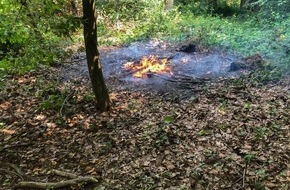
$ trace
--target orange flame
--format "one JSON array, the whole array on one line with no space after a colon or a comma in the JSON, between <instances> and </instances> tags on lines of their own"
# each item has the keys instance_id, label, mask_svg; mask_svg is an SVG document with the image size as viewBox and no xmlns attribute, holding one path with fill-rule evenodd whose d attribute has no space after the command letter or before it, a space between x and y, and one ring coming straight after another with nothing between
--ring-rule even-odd
<instances>
[{"instance_id":1,"label":"orange flame","mask_svg":"<svg viewBox=\"0 0 290 190\"><path fill-rule=\"evenodd\" d=\"M134 72L133 76L139 78L144 78L148 77L148 74L157 73L168 73L172 74L171 69L171 67L166 64L168 64L168 60L167 59L157 60L159 59L155 56L151 56L147 57L146 56L142 58L138 64L134 64L134 62L126 62L128 63L124 64L124 68L127 69L131 70Z\"/></svg>"}]
</instances>

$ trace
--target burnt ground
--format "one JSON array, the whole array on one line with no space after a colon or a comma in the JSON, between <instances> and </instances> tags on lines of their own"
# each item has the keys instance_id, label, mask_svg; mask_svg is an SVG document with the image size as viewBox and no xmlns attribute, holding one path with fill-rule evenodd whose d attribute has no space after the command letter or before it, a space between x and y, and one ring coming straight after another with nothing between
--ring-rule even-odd
<instances>
[{"instance_id":1,"label":"burnt ground","mask_svg":"<svg viewBox=\"0 0 290 190\"><path fill-rule=\"evenodd\" d=\"M157 41L143 44L139 42L124 48L105 48L101 50L105 77L114 106L110 111L101 113L96 110L90 86L83 54L74 57L73 61L81 60L76 63L40 71L22 76L12 76L6 79L6 84L0 92L0 165L0 189L10 189L21 181L55 182L68 179L52 173L53 168L82 176L92 176L99 181L95 185L82 183L62 189L210 189L289 189L290 175L290 150L289 143L290 104L289 83L284 79L275 84L253 85L253 79L245 75L239 78L245 71L228 72L231 62L239 58L219 51L205 51L197 48L192 52L184 52L176 51L176 46ZM170 57L174 75L163 74L144 79L134 79L122 66L128 60L138 60L144 55L155 54L161 57ZM183 60L189 60L189 64L179 64Z\"/></svg>"},{"instance_id":2,"label":"burnt ground","mask_svg":"<svg viewBox=\"0 0 290 190\"><path fill-rule=\"evenodd\" d=\"M179 44L178 45L156 40L150 40L152 41L136 42L124 47L106 47L100 48L101 60L104 76L107 82L114 81L112 85L119 89L131 89L135 90L148 91L159 94L168 94L178 96L178 98L187 98L192 95L192 91L201 91L206 84L217 80L237 78L239 76L250 73L244 69L230 72L231 63L232 63L241 58L239 57L220 50L210 50L199 47L191 42ZM166 73L153 74L145 78L136 78L132 76L133 72L124 68L124 65L128 62L136 62L140 61L142 57L152 55L162 59L168 59L170 68L172 69L172 74ZM81 53L76 55L72 58L72 62L76 62L76 64L69 64L63 67L60 72L60 80L65 83L83 78L88 78L88 72L85 57L85 53Z\"/></svg>"},{"instance_id":3,"label":"burnt ground","mask_svg":"<svg viewBox=\"0 0 290 190\"><path fill-rule=\"evenodd\" d=\"M229 72L231 63L238 59L238 57L218 50L208 50L199 48L198 46L191 43L177 45L157 40L151 40L153 41L140 42L136 42L124 47L109 47L100 48L101 58L104 76L107 80L117 79L122 83L122 88L130 88L132 85L135 89L139 87L144 90L144 89L148 88L154 91L163 90L174 92L181 89L181 86L178 87L174 86L180 84L185 85L185 80L194 83L194 82L199 83L209 79L213 80L223 78L235 78L246 72L245 70L240 70L233 72ZM161 59L166 58L170 61L168 65L172 68L172 74L167 73L151 75L145 79L132 77L132 72L124 69L124 65L128 62L138 62L142 57L150 55L156 56ZM88 75L87 67L85 57L85 53L81 53L73 57L73 61L79 61L78 64L71 64L64 67L61 74L63 82L89 76Z\"/></svg>"}]
</instances>

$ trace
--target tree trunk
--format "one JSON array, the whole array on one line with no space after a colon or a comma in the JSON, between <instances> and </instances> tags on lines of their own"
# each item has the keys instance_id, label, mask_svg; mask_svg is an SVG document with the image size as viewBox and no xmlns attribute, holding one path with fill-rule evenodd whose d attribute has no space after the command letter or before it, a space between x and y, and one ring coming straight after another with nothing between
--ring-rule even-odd
<instances>
[{"instance_id":1,"label":"tree trunk","mask_svg":"<svg viewBox=\"0 0 290 190\"><path fill-rule=\"evenodd\" d=\"M174 0L164 0L164 10L168 11L169 10L173 9Z\"/></svg>"},{"instance_id":2,"label":"tree trunk","mask_svg":"<svg viewBox=\"0 0 290 190\"><path fill-rule=\"evenodd\" d=\"M96 4L95 0L82 0L83 5L84 27L84 35L86 52L88 68L91 81L94 94L97 102L97 106L100 110L105 111L109 110L111 103L107 88L105 84L100 60L100 56L99 52L97 48L97 27L96 18L97 20Z\"/></svg>"},{"instance_id":3,"label":"tree trunk","mask_svg":"<svg viewBox=\"0 0 290 190\"><path fill-rule=\"evenodd\" d=\"M211 10L212 12L216 10L218 5L218 1L216 0L211 0L210 3Z\"/></svg>"},{"instance_id":4,"label":"tree trunk","mask_svg":"<svg viewBox=\"0 0 290 190\"><path fill-rule=\"evenodd\" d=\"M245 6L246 1L247 0L240 0L240 8L243 8L244 4Z\"/></svg>"}]
</instances>

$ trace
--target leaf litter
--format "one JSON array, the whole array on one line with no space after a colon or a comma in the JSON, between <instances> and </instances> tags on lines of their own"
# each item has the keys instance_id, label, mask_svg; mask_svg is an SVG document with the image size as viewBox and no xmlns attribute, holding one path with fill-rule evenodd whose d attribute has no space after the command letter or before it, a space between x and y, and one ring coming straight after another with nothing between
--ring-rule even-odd
<instances>
[{"instance_id":1,"label":"leaf litter","mask_svg":"<svg viewBox=\"0 0 290 190\"><path fill-rule=\"evenodd\" d=\"M113 78L107 80L114 106L109 112L100 113L95 109L93 96L90 89L89 81L86 77L64 83L58 80L58 67L50 70L42 71L22 76L15 76L6 81L6 85L0 93L0 153L1 163L8 163L16 165L30 179L43 182L64 180L58 176L50 175L52 169L68 171L80 176L87 175L93 176L98 180L97 189L283 189L289 189L290 179L290 151L289 142L290 112L289 85L266 85L259 87L245 84L241 85L226 81L210 83L200 92L191 92L190 97L180 98L173 93L161 93L153 89L133 86L129 88L121 88L126 83ZM0 177L1 189L10 189L23 179L18 175L14 175L10 168L2 167ZM81 184L70 189L94 189L94 187Z\"/></svg>"}]
</instances>

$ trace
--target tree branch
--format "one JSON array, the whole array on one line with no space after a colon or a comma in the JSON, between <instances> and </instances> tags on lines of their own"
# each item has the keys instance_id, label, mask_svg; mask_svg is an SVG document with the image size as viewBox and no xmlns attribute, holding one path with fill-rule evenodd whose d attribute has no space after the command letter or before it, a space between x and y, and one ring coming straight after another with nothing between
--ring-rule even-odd
<instances>
[{"instance_id":1,"label":"tree branch","mask_svg":"<svg viewBox=\"0 0 290 190\"><path fill-rule=\"evenodd\" d=\"M79 177L77 178L60 182L49 182L45 183L41 182L37 182L27 181L19 182L13 189L29 188L40 189L57 189L69 186L75 185L81 183L96 183L98 182L95 178L91 177Z\"/></svg>"},{"instance_id":2,"label":"tree branch","mask_svg":"<svg viewBox=\"0 0 290 190\"><path fill-rule=\"evenodd\" d=\"M67 172L63 172L58 170L52 170L52 173L63 177L72 178L72 179L59 182L41 182L25 181L19 182L13 189L29 188L30 189L57 189L69 186L75 185L81 183L96 183L99 181L94 178L95 177L87 176L83 177L72 174Z\"/></svg>"}]
</instances>

